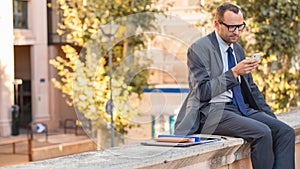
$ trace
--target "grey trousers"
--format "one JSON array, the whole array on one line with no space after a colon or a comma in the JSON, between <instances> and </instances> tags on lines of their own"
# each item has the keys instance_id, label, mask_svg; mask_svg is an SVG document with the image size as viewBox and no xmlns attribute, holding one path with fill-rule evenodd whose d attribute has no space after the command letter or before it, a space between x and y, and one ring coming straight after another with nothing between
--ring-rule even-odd
<instances>
[{"instance_id":1,"label":"grey trousers","mask_svg":"<svg viewBox=\"0 0 300 169\"><path fill-rule=\"evenodd\" d=\"M226 105L223 103L212 103L205 108L200 112L201 118L200 126L198 132L199 133L223 135L242 138L251 144L251 158L253 169L295 169L295 130L281 121L263 112L247 108L248 113L247 116L243 116L235 105Z\"/></svg>"}]
</instances>

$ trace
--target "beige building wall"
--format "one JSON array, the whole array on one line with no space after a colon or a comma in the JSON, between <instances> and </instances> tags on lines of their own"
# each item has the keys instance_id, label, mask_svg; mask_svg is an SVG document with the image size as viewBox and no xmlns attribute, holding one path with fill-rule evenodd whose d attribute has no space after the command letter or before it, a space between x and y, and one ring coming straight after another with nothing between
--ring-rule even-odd
<instances>
[{"instance_id":1,"label":"beige building wall","mask_svg":"<svg viewBox=\"0 0 300 169\"><path fill-rule=\"evenodd\" d=\"M13 79L18 78L26 80L31 80L31 88L32 122L50 122L54 119L55 114L49 111L49 86L50 82L49 75L48 59L47 20L47 0L30 0L28 3L28 29L13 29L13 10L12 1L3 1L0 8L0 24L1 28L0 35L1 39L5 39L5 43L1 43L0 50L1 48L0 67L1 72L0 81L0 136L7 136L11 134L11 107L14 103ZM49 128L57 128L59 122L53 122L57 125ZM16 59L17 63L13 63Z\"/></svg>"},{"instance_id":2,"label":"beige building wall","mask_svg":"<svg viewBox=\"0 0 300 169\"><path fill-rule=\"evenodd\" d=\"M11 107L13 103L13 87L14 71L13 36L13 17L12 13L13 9L11 1L2 1L0 7L0 29L1 27L0 36L1 41L0 49L1 53L0 54L0 136L9 136L11 133Z\"/></svg>"},{"instance_id":3,"label":"beige building wall","mask_svg":"<svg viewBox=\"0 0 300 169\"><path fill-rule=\"evenodd\" d=\"M46 0L33 0L28 2L28 13L29 27L33 32L35 39L35 44L31 46L31 61L32 75L31 79L32 91L32 118L34 122L49 121L51 116L49 110L49 89L48 66L48 45L47 34L48 36L47 27L47 10L46 6L47 6Z\"/></svg>"}]
</instances>

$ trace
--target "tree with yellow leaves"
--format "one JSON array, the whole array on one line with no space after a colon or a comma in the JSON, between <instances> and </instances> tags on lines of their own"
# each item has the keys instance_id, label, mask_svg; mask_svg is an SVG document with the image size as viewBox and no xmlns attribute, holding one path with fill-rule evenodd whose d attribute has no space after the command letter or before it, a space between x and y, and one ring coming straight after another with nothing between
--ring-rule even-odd
<instances>
[{"instance_id":1,"label":"tree with yellow leaves","mask_svg":"<svg viewBox=\"0 0 300 169\"><path fill-rule=\"evenodd\" d=\"M151 61L136 55L134 51L143 48L144 43L143 35L135 33L137 28L145 30L149 30L156 27L151 21L155 20L154 14L163 12L153 8L154 1L141 0L137 1L133 0L114 0L110 1L104 0L56 0L62 15L62 21L60 24L59 34L66 36L68 44L61 47L66 56L58 56L49 62L58 70L59 79L52 79L55 87L59 88L66 97L66 101L70 106L73 105L79 113L83 115L82 119L84 119L88 120L93 129L107 129L107 125L110 121L110 115L105 112L105 105L110 98L109 74L108 55L109 46L107 45L106 38L101 32L99 26L112 23L118 24L120 28L114 39L116 43L113 44L112 52L113 56L113 79L112 83L113 87L114 113L114 128L120 135L124 135L130 127L134 126L129 119L137 114L134 103L128 100L135 92L139 97L142 92L144 87L148 85L147 80L149 75L147 69ZM89 130L88 134L94 135L94 130ZM108 137L103 132L101 137ZM80 121L84 124L84 120Z\"/></svg>"}]
</instances>

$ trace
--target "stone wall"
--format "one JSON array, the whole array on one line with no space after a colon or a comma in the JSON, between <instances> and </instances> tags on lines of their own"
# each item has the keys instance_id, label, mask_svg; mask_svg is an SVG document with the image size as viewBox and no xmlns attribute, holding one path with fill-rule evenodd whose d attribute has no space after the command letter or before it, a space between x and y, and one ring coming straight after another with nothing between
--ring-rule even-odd
<instances>
[{"instance_id":1,"label":"stone wall","mask_svg":"<svg viewBox=\"0 0 300 169\"><path fill-rule=\"evenodd\" d=\"M90 169L97 168L129 168L127 169L140 168L154 169L161 168L183 168L185 169L192 168L211 169L209 168L220 169L251 169L251 162L249 157L250 151L249 144L245 144L243 139L239 138L222 137L222 140L217 142L187 147L183 148L177 147L144 146L140 144L133 144L102 150L94 151L73 155L52 159L14 166L9 167L12 168L24 168L39 169L44 168L51 169L64 168L68 169L73 168L86 168ZM285 113L278 115L278 118L285 122L294 128L296 133L296 169L300 169L300 110L296 110L291 112Z\"/></svg>"}]
</instances>

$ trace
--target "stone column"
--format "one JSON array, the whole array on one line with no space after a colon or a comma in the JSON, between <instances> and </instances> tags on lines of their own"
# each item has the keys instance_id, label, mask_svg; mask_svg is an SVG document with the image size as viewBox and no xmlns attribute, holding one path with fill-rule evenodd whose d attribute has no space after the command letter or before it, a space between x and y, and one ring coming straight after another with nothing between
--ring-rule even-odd
<instances>
[{"instance_id":1,"label":"stone column","mask_svg":"<svg viewBox=\"0 0 300 169\"><path fill-rule=\"evenodd\" d=\"M0 136L9 136L11 133L11 106L13 105L14 95L13 87L14 71L14 60L13 27L13 12L12 1L2 1L0 7L0 29L1 27L0 36L1 41L0 50L0 106Z\"/></svg>"},{"instance_id":2,"label":"stone column","mask_svg":"<svg viewBox=\"0 0 300 169\"><path fill-rule=\"evenodd\" d=\"M49 105L49 90L48 67L48 51L47 28L47 4L46 0L30 0L28 6L29 11L28 17L29 15L29 29L32 30L35 37L35 44L31 46L31 53L32 81L32 111L33 121L36 122L46 121L50 120Z\"/></svg>"}]
</instances>

